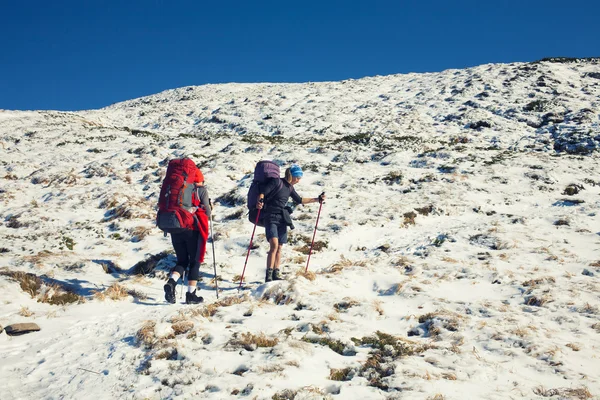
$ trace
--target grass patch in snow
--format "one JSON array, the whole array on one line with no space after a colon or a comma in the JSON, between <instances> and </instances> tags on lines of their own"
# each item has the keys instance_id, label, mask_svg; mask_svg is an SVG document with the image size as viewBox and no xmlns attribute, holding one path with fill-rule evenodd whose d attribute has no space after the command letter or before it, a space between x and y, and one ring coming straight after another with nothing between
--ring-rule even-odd
<instances>
[{"instance_id":1,"label":"grass patch in snow","mask_svg":"<svg viewBox=\"0 0 600 400\"><path fill-rule=\"evenodd\" d=\"M333 264L327 269L321 271L318 273L340 273L343 269L348 268L354 266L364 267L368 264L366 260L355 261L357 260L351 260L347 258L343 255L341 255L340 260Z\"/></svg>"},{"instance_id":2,"label":"grass patch in snow","mask_svg":"<svg viewBox=\"0 0 600 400\"><path fill-rule=\"evenodd\" d=\"M536 395L544 397L550 397L559 396L560 398L577 399L585 400L586 399L590 399L594 397L590 392L587 387L575 388L563 388L547 389L542 386L539 386L532 390Z\"/></svg>"},{"instance_id":3,"label":"grass patch in snow","mask_svg":"<svg viewBox=\"0 0 600 400\"><path fill-rule=\"evenodd\" d=\"M236 332L228 342L227 345L236 348L243 348L248 351L253 351L261 347L265 348L270 347L274 347L278 342L278 338L272 338L268 337L262 332L256 335L249 332L239 334Z\"/></svg>"},{"instance_id":4,"label":"grass patch in snow","mask_svg":"<svg viewBox=\"0 0 600 400\"><path fill-rule=\"evenodd\" d=\"M214 316L218 312L219 308L224 307L228 307L233 305L242 303L248 300L248 295L242 296L230 296L216 302L212 303L200 308L191 310L188 314L192 317L201 316L207 318Z\"/></svg>"},{"instance_id":5,"label":"grass patch in snow","mask_svg":"<svg viewBox=\"0 0 600 400\"><path fill-rule=\"evenodd\" d=\"M330 372L329 379L335 381L347 381L351 380L354 374L354 369L349 367L345 368L339 369L330 369Z\"/></svg>"},{"instance_id":6,"label":"grass patch in snow","mask_svg":"<svg viewBox=\"0 0 600 400\"><path fill-rule=\"evenodd\" d=\"M329 347L333 351L341 355L344 355L344 351L346 347L345 343L339 340L329 338L319 337L302 337L302 341L309 343L316 344L323 346Z\"/></svg>"},{"instance_id":7,"label":"grass patch in snow","mask_svg":"<svg viewBox=\"0 0 600 400\"><path fill-rule=\"evenodd\" d=\"M167 257L167 256L172 253L168 251L164 251L157 254L151 256L146 259L139 262L135 264L132 268L129 273L131 275L146 275L154 271L160 261Z\"/></svg>"},{"instance_id":8,"label":"grass patch in snow","mask_svg":"<svg viewBox=\"0 0 600 400\"><path fill-rule=\"evenodd\" d=\"M343 301L338 303L335 303L333 307L334 307L337 312L345 312L352 307L360 305L358 301L347 298Z\"/></svg>"},{"instance_id":9,"label":"grass patch in snow","mask_svg":"<svg viewBox=\"0 0 600 400\"><path fill-rule=\"evenodd\" d=\"M5 269L0 271L0 275L8 277L18 282L22 290L27 293L33 298L36 298L38 302L47 303L53 305L64 305L84 301L83 297L77 294L67 287L56 282L46 282L41 278L31 273L27 273L19 271L11 271Z\"/></svg>"},{"instance_id":10,"label":"grass patch in snow","mask_svg":"<svg viewBox=\"0 0 600 400\"><path fill-rule=\"evenodd\" d=\"M107 298L115 301L122 300L128 298L129 294L128 289L118 283L114 283L106 289L97 291L94 292L94 297L99 300L103 301L107 299Z\"/></svg>"}]
</instances>

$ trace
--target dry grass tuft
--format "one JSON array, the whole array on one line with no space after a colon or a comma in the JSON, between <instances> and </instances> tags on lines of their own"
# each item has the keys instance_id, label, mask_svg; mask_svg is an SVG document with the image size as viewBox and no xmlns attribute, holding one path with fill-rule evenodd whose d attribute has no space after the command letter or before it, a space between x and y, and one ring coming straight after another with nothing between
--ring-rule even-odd
<instances>
[{"instance_id":1,"label":"dry grass tuft","mask_svg":"<svg viewBox=\"0 0 600 400\"><path fill-rule=\"evenodd\" d=\"M136 338L138 342L151 349L155 343L157 339L155 334L155 330L156 322L154 321L146 321L140 330L136 334Z\"/></svg>"},{"instance_id":2,"label":"dry grass tuft","mask_svg":"<svg viewBox=\"0 0 600 400\"><path fill-rule=\"evenodd\" d=\"M179 359L178 358L178 352L176 348L172 348L174 349L167 349L157 353L154 355L153 359L175 360Z\"/></svg>"},{"instance_id":3,"label":"dry grass tuft","mask_svg":"<svg viewBox=\"0 0 600 400\"><path fill-rule=\"evenodd\" d=\"M456 374L452 373L442 373L442 378L448 380L457 380L457 378Z\"/></svg>"},{"instance_id":4,"label":"dry grass tuft","mask_svg":"<svg viewBox=\"0 0 600 400\"><path fill-rule=\"evenodd\" d=\"M450 263L454 264L459 263L459 261L450 257L442 257L442 261L447 262L445 263Z\"/></svg>"},{"instance_id":5,"label":"dry grass tuft","mask_svg":"<svg viewBox=\"0 0 600 400\"><path fill-rule=\"evenodd\" d=\"M311 271L306 271L303 267L296 272L296 276L300 276L310 281L314 281L316 279L316 275L315 273Z\"/></svg>"},{"instance_id":6,"label":"dry grass tuft","mask_svg":"<svg viewBox=\"0 0 600 400\"><path fill-rule=\"evenodd\" d=\"M153 229L145 226L140 226L133 228L129 229L129 232L132 237L132 242L137 242L141 241L145 238L151 233L152 230Z\"/></svg>"},{"instance_id":7,"label":"dry grass tuft","mask_svg":"<svg viewBox=\"0 0 600 400\"><path fill-rule=\"evenodd\" d=\"M417 216L417 214L416 213L411 211L404 214L404 220L401 226L406 228L407 227L411 225L415 225L415 219Z\"/></svg>"},{"instance_id":8,"label":"dry grass tuft","mask_svg":"<svg viewBox=\"0 0 600 400\"><path fill-rule=\"evenodd\" d=\"M114 220L133 219L152 219L154 216L153 210L155 203L143 197L135 198L121 194L115 195L110 198L107 198L100 203L99 208L108 209L102 222L109 222Z\"/></svg>"},{"instance_id":9,"label":"dry grass tuft","mask_svg":"<svg viewBox=\"0 0 600 400\"><path fill-rule=\"evenodd\" d=\"M340 260L332 265L327 269L322 271L321 273L336 273L340 272L345 268L354 266L365 267L367 264L367 260L355 261L347 259L344 255L341 255Z\"/></svg>"},{"instance_id":10,"label":"dry grass tuft","mask_svg":"<svg viewBox=\"0 0 600 400\"><path fill-rule=\"evenodd\" d=\"M453 332L459 331L460 321L463 317L461 315L451 312L442 310L440 311L432 312L418 317L418 322L423 325L423 328L428 336L436 338L442 333L442 329Z\"/></svg>"},{"instance_id":11,"label":"dry grass tuft","mask_svg":"<svg viewBox=\"0 0 600 400\"><path fill-rule=\"evenodd\" d=\"M439 393L438 393L433 396L428 397L427 400L445 400L445 396Z\"/></svg>"},{"instance_id":12,"label":"dry grass tuft","mask_svg":"<svg viewBox=\"0 0 600 400\"><path fill-rule=\"evenodd\" d=\"M404 286L404 283L399 283L392 285L390 288L382 292L383 294L390 295L396 295L400 294Z\"/></svg>"},{"instance_id":13,"label":"dry grass tuft","mask_svg":"<svg viewBox=\"0 0 600 400\"><path fill-rule=\"evenodd\" d=\"M24 306L22 306L19 312L19 315L25 317L30 317L35 314L31 311L30 311L28 307Z\"/></svg>"},{"instance_id":14,"label":"dry grass tuft","mask_svg":"<svg viewBox=\"0 0 600 400\"><path fill-rule=\"evenodd\" d=\"M569 343L565 346L570 348L574 351L580 351L581 349L580 345L579 345L575 343Z\"/></svg>"},{"instance_id":15,"label":"dry grass tuft","mask_svg":"<svg viewBox=\"0 0 600 400\"><path fill-rule=\"evenodd\" d=\"M295 301L291 295L294 292L292 287L284 291L281 287L276 286L266 290L261 299L261 301L267 303L272 300L274 304L279 305L287 305Z\"/></svg>"},{"instance_id":16,"label":"dry grass tuft","mask_svg":"<svg viewBox=\"0 0 600 400\"><path fill-rule=\"evenodd\" d=\"M593 262L589 264L589 266L596 267L600 267L600 260Z\"/></svg>"},{"instance_id":17,"label":"dry grass tuft","mask_svg":"<svg viewBox=\"0 0 600 400\"><path fill-rule=\"evenodd\" d=\"M164 251L157 254L151 256L144 260L140 261L134 265L128 273L131 275L146 275L154 271L160 261L169 256L170 252Z\"/></svg>"},{"instance_id":18,"label":"dry grass tuft","mask_svg":"<svg viewBox=\"0 0 600 400\"><path fill-rule=\"evenodd\" d=\"M384 315L384 311L382 307L382 301L378 300L374 300L372 304L373 304L373 307L377 313L381 316L383 316Z\"/></svg>"},{"instance_id":19,"label":"dry grass tuft","mask_svg":"<svg viewBox=\"0 0 600 400\"><path fill-rule=\"evenodd\" d=\"M353 375L353 369L348 367L347 368L339 369L330 369L330 372L329 379L335 381L348 381L352 379Z\"/></svg>"},{"instance_id":20,"label":"dry grass tuft","mask_svg":"<svg viewBox=\"0 0 600 400\"><path fill-rule=\"evenodd\" d=\"M341 355L344 355L344 351L346 347L346 344L340 340L323 337L316 338L312 337L304 337L301 341L314 344L317 344L328 347L333 351Z\"/></svg>"},{"instance_id":21,"label":"dry grass tuft","mask_svg":"<svg viewBox=\"0 0 600 400\"><path fill-rule=\"evenodd\" d=\"M303 255L299 255L295 256L290 259L290 262L295 264L306 265L307 257Z\"/></svg>"},{"instance_id":22,"label":"dry grass tuft","mask_svg":"<svg viewBox=\"0 0 600 400\"><path fill-rule=\"evenodd\" d=\"M412 264L410 259L408 257L404 256L399 256L399 257L395 259L392 263L393 266L400 267L404 267Z\"/></svg>"},{"instance_id":23,"label":"dry grass tuft","mask_svg":"<svg viewBox=\"0 0 600 400\"><path fill-rule=\"evenodd\" d=\"M43 250L32 256L24 256L23 259L24 261L29 262L38 267L41 267L44 262L48 260L47 259L52 257L57 256L63 255L63 253L54 253L48 250Z\"/></svg>"},{"instance_id":24,"label":"dry grass tuft","mask_svg":"<svg viewBox=\"0 0 600 400\"><path fill-rule=\"evenodd\" d=\"M193 329L194 325L194 323L190 321L180 321L175 323L171 326L176 336L177 335L187 333Z\"/></svg>"},{"instance_id":25,"label":"dry grass tuft","mask_svg":"<svg viewBox=\"0 0 600 400\"><path fill-rule=\"evenodd\" d=\"M22 290L27 293L33 298L38 294L43 284L42 280L34 274L30 273L26 273L18 271L12 271L4 270L0 271L0 275L8 277L18 282Z\"/></svg>"},{"instance_id":26,"label":"dry grass tuft","mask_svg":"<svg viewBox=\"0 0 600 400\"><path fill-rule=\"evenodd\" d=\"M548 276L546 277L542 277L534 279L531 279L522 283L523 286L532 288L542 284L545 283L554 283L556 282L554 277Z\"/></svg>"},{"instance_id":27,"label":"dry grass tuft","mask_svg":"<svg viewBox=\"0 0 600 400\"><path fill-rule=\"evenodd\" d=\"M247 294L242 295L244 296L230 296L222 299L214 303L209 304L201 308L191 310L189 314L192 317L201 316L207 318L214 316L218 311L220 307L228 307L233 305L242 303L248 301L249 298Z\"/></svg>"},{"instance_id":28,"label":"dry grass tuft","mask_svg":"<svg viewBox=\"0 0 600 400\"><path fill-rule=\"evenodd\" d=\"M535 296L530 296L526 297L525 302L526 305L532 306L541 307L545 304L551 300L552 299L548 296L543 295L539 297Z\"/></svg>"},{"instance_id":29,"label":"dry grass tuft","mask_svg":"<svg viewBox=\"0 0 600 400\"><path fill-rule=\"evenodd\" d=\"M596 330L599 334L600 332L600 322L596 323L591 326L591 328Z\"/></svg>"},{"instance_id":30,"label":"dry grass tuft","mask_svg":"<svg viewBox=\"0 0 600 400\"><path fill-rule=\"evenodd\" d=\"M364 337L360 339L352 338L350 339L357 345L368 346L372 348L375 355L380 353L388 357L397 358L407 356L418 355L429 349L435 348L435 346L427 344L422 344L399 337L384 333L380 331L376 331L374 335Z\"/></svg>"},{"instance_id":31,"label":"dry grass tuft","mask_svg":"<svg viewBox=\"0 0 600 400\"><path fill-rule=\"evenodd\" d=\"M298 391L294 391L287 389L284 390L273 395L271 399L274 400L291 400L295 399L296 395L297 395Z\"/></svg>"},{"instance_id":32,"label":"dry grass tuft","mask_svg":"<svg viewBox=\"0 0 600 400\"><path fill-rule=\"evenodd\" d=\"M328 241L320 241L320 240L314 242L312 248L312 253L318 252L324 250L322 249L328 248ZM302 246L298 246L294 248L294 250L303 254L308 255L311 250L311 248L310 243L309 243Z\"/></svg>"},{"instance_id":33,"label":"dry grass tuft","mask_svg":"<svg viewBox=\"0 0 600 400\"><path fill-rule=\"evenodd\" d=\"M333 304L334 309L338 312L345 312L352 307L354 307L359 305L361 304L357 301L349 298L343 298L345 299L341 302Z\"/></svg>"},{"instance_id":34,"label":"dry grass tuft","mask_svg":"<svg viewBox=\"0 0 600 400\"><path fill-rule=\"evenodd\" d=\"M47 303L53 305L64 305L77 302L79 303L84 302L84 298L65 286L57 282L47 283L41 278L31 273L26 273L18 271L8 271L8 269L0 270L0 275L6 276L18 282L22 290L29 294L33 298L37 298L37 302Z\"/></svg>"},{"instance_id":35,"label":"dry grass tuft","mask_svg":"<svg viewBox=\"0 0 600 400\"><path fill-rule=\"evenodd\" d=\"M129 290L123 286L118 283L114 283L106 289L102 291L97 291L94 293L94 297L99 300L103 301L108 298L115 301L119 300L123 300L129 296Z\"/></svg>"},{"instance_id":36,"label":"dry grass tuft","mask_svg":"<svg viewBox=\"0 0 600 400\"><path fill-rule=\"evenodd\" d=\"M579 308L578 307L578 312L586 314L595 314L593 315L600 313L600 310L598 306L593 305L589 303L586 303L585 305Z\"/></svg>"},{"instance_id":37,"label":"dry grass tuft","mask_svg":"<svg viewBox=\"0 0 600 400\"><path fill-rule=\"evenodd\" d=\"M285 369L284 367L278 364L270 364L272 365L259 366L257 372L262 374L263 373L279 373L284 371Z\"/></svg>"},{"instance_id":38,"label":"dry grass tuft","mask_svg":"<svg viewBox=\"0 0 600 400\"><path fill-rule=\"evenodd\" d=\"M137 300L144 300L148 299L148 296L144 293L138 290L134 289L128 289L127 292L127 294Z\"/></svg>"},{"instance_id":39,"label":"dry grass tuft","mask_svg":"<svg viewBox=\"0 0 600 400\"><path fill-rule=\"evenodd\" d=\"M514 329L511 331L510 332L521 338L523 338L529 335L529 329L526 327L516 327L518 328Z\"/></svg>"},{"instance_id":40,"label":"dry grass tuft","mask_svg":"<svg viewBox=\"0 0 600 400\"><path fill-rule=\"evenodd\" d=\"M226 344L235 348L243 348L249 351L253 351L260 347L274 347L278 342L278 338L269 338L262 332L257 335L247 332L240 335L235 333L230 341Z\"/></svg>"},{"instance_id":41,"label":"dry grass tuft","mask_svg":"<svg viewBox=\"0 0 600 400\"><path fill-rule=\"evenodd\" d=\"M583 400L590 399L594 397L589 391L587 387L575 388L566 388L546 389L542 386L537 386L533 391L536 395L544 397L550 397L559 396L565 398L578 399Z\"/></svg>"}]
</instances>

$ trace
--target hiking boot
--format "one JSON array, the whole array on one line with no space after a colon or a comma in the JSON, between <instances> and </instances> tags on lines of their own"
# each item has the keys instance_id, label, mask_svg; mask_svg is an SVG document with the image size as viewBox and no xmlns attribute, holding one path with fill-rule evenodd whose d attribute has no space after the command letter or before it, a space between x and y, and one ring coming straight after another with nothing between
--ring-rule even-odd
<instances>
[{"instance_id":1,"label":"hiking boot","mask_svg":"<svg viewBox=\"0 0 600 400\"><path fill-rule=\"evenodd\" d=\"M284 278L280 275L280 271L279 269L275 269L273 270L272 279L275 281L279 280L283 280Z\"/></svg>"},{"instance_id":2,"label":"hiking boot","mask_svg":"<svg viewBox=\"0 0 600 400\"><path fill-rule=\"evenodd\" d=\"M266 271L265 283L270 282L273 280L273 269L269 268L267 268Z\"/></svg>"},{"instance_id":3,"label":"hiking boot","mask_svg":"<svg viewBox=\"0 0 600 400\"><path fill-rule=\"evenodd\" d=\"M168 303L174 304L176 301L176 296L175 292L176 282L171 278L169 278L168 282L164 285L165 299Z\"/></svg>"},{"instance_id":4,"label":"hiking boot","mask_svg":"<svg viewBox=\"0 0 600 400\"><path fill-rule=\"evenodd\" d=\"M194 292L187 292L186 295L186 304L199 304L203 302L203 297L196 295L196 290L192 291Z\"/></svg>"}]
</instances>

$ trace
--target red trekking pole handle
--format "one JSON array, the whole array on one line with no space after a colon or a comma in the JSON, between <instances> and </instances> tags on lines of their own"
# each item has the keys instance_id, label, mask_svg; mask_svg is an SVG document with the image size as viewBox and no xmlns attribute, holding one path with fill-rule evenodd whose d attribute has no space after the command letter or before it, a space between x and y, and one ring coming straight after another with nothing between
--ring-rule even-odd
<instances>
[{"instance_id":1,"label":"red trekking pole handle","mask_svg":"<svg viewBox=\"0 0 600 400\"><path fill-rule=\"evenodd\" d=\"M312 240L308 255L306 268L305 270L305 274L308 270L308 268L314 242L316 234L316 232L320 216L321 210L323 204L323 200L321 200L321 196L325 194L325 192L324 192L319 196L320 204L320 205L316 222L315 226Z\"/></svg>"},{"instance_id":2,"label":"red trekking pole handle","mask_svg":"<svg viewBox=\"0 0 600 400\"><path fill-rule=\"evenodd\" d=\"M241 289L242 284L248 259L253 242L253 239L258 222L261 210L262 209L258 209L258 211L256 219L252 233L250 242L247 253L246 259L245 261L243 271L240 280L238 291Z\"/></svg>"}]
</instances>

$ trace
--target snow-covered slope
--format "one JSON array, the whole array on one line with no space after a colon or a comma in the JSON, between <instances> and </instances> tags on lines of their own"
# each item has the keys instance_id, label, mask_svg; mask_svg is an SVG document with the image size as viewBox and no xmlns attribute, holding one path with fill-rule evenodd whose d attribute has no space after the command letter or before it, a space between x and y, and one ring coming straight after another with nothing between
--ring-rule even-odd
<instances>
[{"instance_id":1,"label":"snow-covered slope","mask_svg":"<svg viewBox=\"0 0 600 400\"><path fill-rule=\"evenodd\" d=\"M2 398L255 398L426 399L589 398L600 395L600 285L599 172L600 124L600 63L593 60L574 63L551 62L485 65L470 69L307 84L230 84L180 88L86 112L0 111L0 302L0 325L35 321L42 331L22 336L0 335L0 372L3 382ZM216 207L213 231L220 295L216 300L211 245L201 284L205 306L165 305L161 285L174 262L170 242L153 226L157 196L168 159L189 155L202 169ZM316 247L305 275L307 245L313 234L319 205L296 208L295 227L283 256L287 280L262 285L267 244L259 229L247 267L245 290L236 290L253 227L245 217L245 197L255 162L270 158L284 167L297 162L306 172L296 190L306 198L327 192L316 235Z\"/></svg>"}]
</instances>

